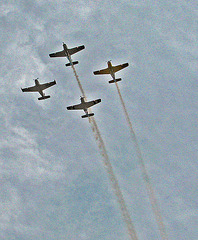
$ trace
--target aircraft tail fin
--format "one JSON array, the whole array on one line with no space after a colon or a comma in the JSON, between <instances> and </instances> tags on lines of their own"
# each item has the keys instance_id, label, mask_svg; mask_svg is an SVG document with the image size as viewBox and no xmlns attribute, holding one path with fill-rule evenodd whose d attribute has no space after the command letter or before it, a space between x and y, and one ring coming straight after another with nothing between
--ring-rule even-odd
<instances>
[{"instance_id":1,"label":"aircraft tail fin","mask_svg":"<svg viewBox=\"0 0 198 240\"><path fill-rule=\"evenodd\" d=\"M79 64L78 63L78 61L71 62L73 63L73 65ZM64 65L66 66L71 66L71 63L67 63L67 64Z\"/></svg>"},{"instance_id":2,"label":"aircraft tail fin","mask_svg":"<svg viewBox=\"0 0 198 240\"><path fill-rule=\"evenodd\" d=\"M109 83L113 83L123 80L120 78L117 79L109 81Z\"/></svg>"},{"instance_id":3,"label":"aircraft tail fin","mask_svg":"<svg viewBox=\"0 0 198 240\"><path fill-rule=\"evenodd\" d=\"M91 114L87 114L80 117L85 118L89 117L94 116L94 113L89 113Z\"/></svg>"},{"instance_id":4,"label":"aircraft tail fin","mask_svg":"<svg viewBox=\"0 0 198 240\"><path fill-rule=\"evenodd\" d=\"M38 100L43 100L49 98L50 98L49 94L48 96L39 97Z\"/></svg>"}]
</instances>

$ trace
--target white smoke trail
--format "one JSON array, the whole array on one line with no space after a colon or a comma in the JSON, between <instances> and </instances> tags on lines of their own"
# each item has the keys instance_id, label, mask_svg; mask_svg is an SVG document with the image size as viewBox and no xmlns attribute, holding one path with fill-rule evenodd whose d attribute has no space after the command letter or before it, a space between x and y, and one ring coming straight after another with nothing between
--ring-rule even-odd
<instances>
[{"instance_id":1,"label":"white smoke trail","mask_svg":"<svg viewBox=\"0 0 198 240\"><path fill-rule=\"evenodd\" d=\"M113 190L117 198L121 211L124 221L127 226L128 232L130 239L134 240L138 240L134 225L133 224L124 199L118 183L118 181L113 171L113 169L107 153L105 145L100 133L100 132L94 117L90 117L89 120L93 132L101 154L103 158L103 163L110 179L110 181L112 185ZM71 66L72 68L82 94L85 98L86 100L86 96L81 83L78 76L73 64ZM70 59L71 61L71 56Z\"/></svg>"},{"instance_id":2,"label":"white smoke trail","mask_svg":"<svg viewBox=\"0 0 198 240\"><path fill-rule=\"evenodd\" d=\"M148 174L146 168L141 152L136 136L136 135L133 129L132 124L130 120L129 115L128 113L123 99L117 82L115 82L116 86L120 99L125 115L126 119L130 129L130 133L135 146L135 148L139 162L140 162L141 169L142 171L143 179L145 183L153 211L157 222L161 237L163 240L167 240L168 239L167 235L163 221L160 211L155 194Z\"/></svg>"},{"instance_id":3,"label":"white smoke trail","mask_svg":"<svg viewBox=\"0 0 198 240\"><path fill-rule=\"evenodd\" d=\"M98 143L99 148L103 157L103 162L106 169L112 185L112 187L117 197L118 203L119 203L123 218L127 226L129 235L131 239L135 240L138 239L137 236L136 232L129 214L128 210L118 183L118 181L113 171L113 169L106 150L103 140L99 131L98 127L94 118L92 117L91 119L92 129L95 134L96 131L95 138Z\"/></svg>"}]
</instances>

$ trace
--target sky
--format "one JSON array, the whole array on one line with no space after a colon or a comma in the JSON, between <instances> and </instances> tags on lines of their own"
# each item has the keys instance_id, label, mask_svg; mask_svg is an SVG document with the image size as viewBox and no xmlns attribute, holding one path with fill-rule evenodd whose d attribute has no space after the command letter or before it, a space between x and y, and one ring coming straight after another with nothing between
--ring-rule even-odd
<instances>
[{"instance_id":1,"label":"sky","mask_svg":"<svg viewBox=\"0 0 198 240\"><path fill-rule=\"evenodd\" d=\"M78 111L67 111L67 106L79 103L81 94L71 68L65 67L66 59L61 58L51 59L48 54L62 50L62 41L70 48L81 45L86 45L84 50L71 57L80 62L75 67L86 94L88 100L101 98L102 102L92 108L111 163L139 239L161 239L142 176L139 164L115 85L107 83L112 77L107 75L94 76L92 72L107 67L107 61L111 59L113 65L129 62L129 67L117 73L115 77L121 77L122 81L118 83L137 138L148 173L150 177L161 212L166 231L169 239L194 240L198 239L197 144L197 113L198 37L198 2L189 0L171 1L135 0L105 1L61 1L30 0L8 1L2 0L0 6L1 47L0 90L1 95L0 110L0 162L1 166L0 185L0 238L4 240L57 239L86 239L91 240L130 239L120 211L119 205L113 191L96 142L88 120L80 117L84 112ZM58 84L44 91L52 97L43 101L38 101L39 93L23 93L20 88L32 86L37 76L41 83L55 80Z\"/></svg>"}]
</instances>

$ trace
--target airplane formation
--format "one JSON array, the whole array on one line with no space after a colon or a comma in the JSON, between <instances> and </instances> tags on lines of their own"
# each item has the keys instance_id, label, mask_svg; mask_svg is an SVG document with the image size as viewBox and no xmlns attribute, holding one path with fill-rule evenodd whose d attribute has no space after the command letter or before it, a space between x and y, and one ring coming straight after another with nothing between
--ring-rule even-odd
<instances>
[{"instance_id":1,"label":"airplane formation","mask_svg":"<svg viewBox=\"0 0 198 240\"><path fill-rule=\"evenodd\" d=\"M59 57L66 57L68 60L70 62L64 65L68 66L72 66L79 63L77 62L79 61L72 61L71 56L72 55L84 49L86 47L83 45L69 49L65 43L63 41L63 50L61 51L49 54L50 58ZM38 79L34 79L35 83L35 85L31 87L23 88L20 89L24 92L39 92L41 96L37 99L39 100L44 100L51 97L48 94L47 97L43 91L45 89L50 87L56 84L55 80L51 82L41 84ZM106 74L110 74L113 79L108 82L110 83L114 83L120 81L121 81L121 77L116 79L115 74L118 71L130 65L127 63L122 64L115 66L112 65L111 60L107 62L108 67L107 68L96 71L93 72L94 75ZM90 101L85 101L85 97L83 96L81 97L80 98L81 102L82 103L71 106L67 106L67 110L84 110L85 114L80 117L85 118L93 116L94 116L94 113L89 113L88 110L90 107L101 102L101 99L98 99Z\"/></svg>"}]
</instances>

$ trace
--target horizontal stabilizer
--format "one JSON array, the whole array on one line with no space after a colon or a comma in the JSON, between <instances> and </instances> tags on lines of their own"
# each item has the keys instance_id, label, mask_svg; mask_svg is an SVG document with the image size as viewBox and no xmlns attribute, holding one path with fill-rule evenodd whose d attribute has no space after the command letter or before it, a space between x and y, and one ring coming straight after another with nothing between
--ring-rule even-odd
<instances>
[{"instance_id":1,"label":"horizontal stabilizer","mask_svg":"<svg viewBox=\"0 0 198 240\"><path fill-rule=\"evenodd\" d=\"M39 97L38 100L43 100L49 98L50 98L49 94L48 96Z\"/></svg>"},{"instance_id":2,"label":"horizontal stabilizer","mask_svg":"<svg viewBox=\"0 0 198 240\"><path fill-rule=\"evenodd\" d=\"M85 118L89 117L94 116L94 113L89 113L91 114L87 114L80 117Z\"/></svg>"},{"instance_id":3,"label":"horizontal stabilizer","mask_svg":"<svg viewBox=\"0 0 198 240\"><path fill-rule=\"evenodd\" d=\"M109 83L114 83L122 80L120 79L122 78L120 78L113 80L109 81Z\"/></svg>"},{"instance_id":4,"label":"horizontal stabilizer","mask_svg":"<svg viewBox=\"0 0 198 240\"><path fill-rule=\"evenodd\" d=\"M73 63L73 65L78 64L78 61L71 62ZM66 63L68 64L64 64L67 66L71 66L71 63Z\"/></svg>"}]
</instances>

